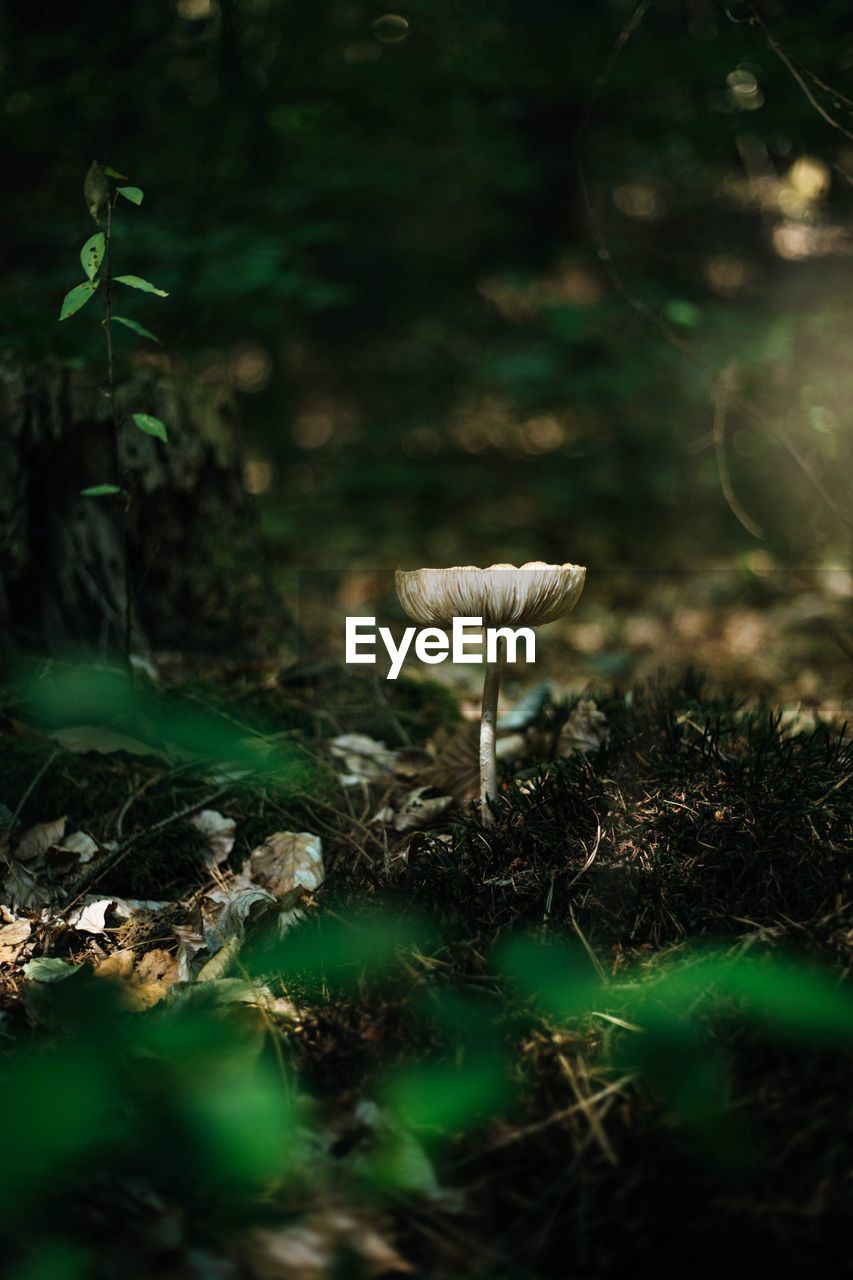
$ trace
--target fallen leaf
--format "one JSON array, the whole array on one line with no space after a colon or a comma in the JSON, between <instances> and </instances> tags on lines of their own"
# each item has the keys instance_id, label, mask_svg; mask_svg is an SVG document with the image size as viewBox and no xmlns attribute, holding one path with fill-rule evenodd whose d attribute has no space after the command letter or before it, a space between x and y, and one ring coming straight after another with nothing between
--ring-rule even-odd
<instances>
[{"instance_id":1,"label":"fallen leaf","mask_svg":"<svg viewBox=\"0 0 853 1280\"><path fill-rule=\"evenodd\" d=\"M96 976L117 982L121 986L123 998L130 1010L143 1011L152 1007L165 997L169 990L178 980L178 966L174 956L162 949L153 949L137 958L131 949L123 949L102 961L95 969Z\"/></svg>"},{"instance_id":2,"label":"fallen leaf","mask_svg":"<svg viewBox=\"0 0 853 1280\"><path fill-rule=\"evenodd\" d=\"M227 860L234 846L236 833L236 823L234 819L226 817L216 810L205 809L188 820L207 840L209 851L205 859L208 865L220 866Z\"/></svg>"},{"instance_id":3,"label":"fallen leaf","mask_svg":"<svg viewBox=\"0 0 853 1280\"><path fill-rule=\"evenodd\" d=\"M576 752L590 754L596 751L609 740L610 733L606 718L593 699L581 699L572 711L559 736L557 748L560 755L566 756Z\"/></svg>"},{"instance_id":4,"label":"fallen leaf","mask_svg":"<svg viewBox=\"0 0 853 1280\"><path fill-rule=\"evenodd\" d=\"M192 981L192 963L196 955L205 948L205 940L200 933L188 926L174 925L173 932L179 941L176 959L178 970L178 981L184 983Z\"/></svg>"},{"instance_id":5,"label":"fallen leaf","mask_svg":"<svg viewBox=\"0 0 853 1280\"><path fill-rule=\"evenodd\" d=\"M17 860L9 858L6 872L3 882L3 896L19 907L40 907L47 903L50 897L49 889L39 883L35 875Z\"/></svg>"},{"instance_id":6,"label":"fallen leaf","mask_svg":"<svg viewBox=\"0 0 853 1280\"><path fill-rule=\"evenodd\" d=\"M204 926L205 945L213 955L235 935L242 938L246 925L250 919L262 917L278 906L275 897L265 889L258 887L247 888L238 886L221 889L215 889L205 896L210 909L208 918Z\"/></svg>"},{"instance_id":7,"label":"fallen leaf","mask_svg":"<svg viewBox=\"0 0 853 1280\"><path fill-rule=\"evenodd\" d=\"M461 807L479 794L479 724L465 724L449 735L436 739L436 757L434 763L422 775L422 782L445 794L450 794Z\"/></svg>"},{"instance_id":8,"label":"fallen leaf","mask_svg":"<svg viewBox=\"0 0 853 1280\"><path fill-rule=\"evenodd\" d=\"M162 751L129 736L113 731L101 726L82 725L61 728L51 732L49 736L67 751L78 754L112 754L121 752L140 757L162 757Z\"/></svg>"},{"instance_id":9,"label":"fallen leaf","mask_svg":"<svg viewBox=\"0 0 853 1280\"><path fill-rule=\"evenodd\" d=\"M80 966L71 964L59 958L51 957L38 957L27 962L23 967L23 973L29 981L47 983L65 980L79 970Z\"/></svg>"},{"instance_id":10,"label":"fallen leaf","mask_svg":"<svg viewBox=\"0 0 853 1280\"><path fill-rule=\"evenodd\" d=\"M26 831L21 837L15 850L15 856L21 862L34 862L43 857L47 850L53 846L60 846L65 828L67 818L63 816L55 820L37 824Z\"/></svg>"},{"instance_id":11,"label":"fallen leaf","mask_svg":"<svg viewBox=\"0 0 853 1280\"><path fill-rule=\"evenodd\" d=\"M197 982L219 981L227 978L229 971L236 961L241 950L242 940L240 934L233 934L219 950L204 963L197 975Z\"/></svg>"},{"instance_id":12,"label":"fallen leaf","mask_svg":"<svg viewBox=\"0 0 853 1280\"><path fill-rule=\"evenodd\" d=\"M429 796L430 786L419 786L409 792L397 813L394 822L395 831L402 832L413 830L428 824L446 811L453 803L453 796L445 795Z\"/></svg>"},{"instance_id":13,"label":"fallen leaf","mask_svg":"<svg viewBox=\"0 0 853 1280\"><path fill-rule=\"evenodd\" d=\"M175 956L161 949L154 949L144 954L137 962L135 973L136 994L139 1008L148 1008L159 1002L167 993L170 987L178 981L178 968Z\"/></svg>"},{"instance_id":14,"label":"fallen leaf","mask_svg":"<svg viewBox=\"0 0 853 1280\"><path fill-rule=\"evenodd\" d=\"M132 949L122 949L103 959L95 968L95 974L99 977L115 980L126 981L132 976L135 966L135 954Z\"/></svg>"},{"instance_id":15,"label":"fallen leaf","mask_svg":"<svg viewBox=\"0 0 853 1280\"><path fill-rule=\"evenodd\" d=\"M280 1228L258 1227L247 1233L243 1253L252 1280L323 1280L338 1273L343 1262L348 1258L357 1260L357 1273L365 1278L412 1272L412 1268L375 1226L363 1217L338 1209L328 1209L312 1214L296 1224Z\"/></svg>"},{"instance_id":16,"label":"fallen leaf","mask_svg":"<svg viewBox=\"0 0 853 1280\"><path fill-rule=\"evenodd\" d=\"M69 926L77 931L93 934L104 934L106 930L106 915L114 905L114 900L110 898L91 898L84 900L82 905L71 910L66 917L66 922Z\"/></svg>"},{"instance_id":17,"label":"fallen leaf","mask_svg":"<svg viewBox=\"0 0 853 1280\"><path fill-rule=\"evenodd\" d=\"M19 920L15 922L0 926L0 964L7 964L14 963L29 938L32 931L32 923L28 920Z\"/></svg>"},{"instance_id":18,"label":"fallen leaf","mask_svg":"<svg viewBox=\"0 0 853 1280\"><path fill-rule=\"evenodd\" d=\"M388 748L386 744L364 734L353 733L340 735L331 741L330 745L333 756L342 766L342 771L339 775L341 785L348 787L376 781L393 775L396 758L395 752Z\"/></svg>"},{"instance_id":19,"label":"fallen leaf","mask_svg":"<svg viewBox=\"0 0 853 1280\"><path fill-rule=\"evenodd\" d=\"M264 887L276 898L281 898L299 886L313 892L322 883L324 876L322 842L319 836L305 832L277 832L270 836L252 852L242 870L250 879Z\"/></svg>"},{"instance_id":20,"label":"fallen leaf","mask_svg":"<svg viewBox=\"0 0 853 1280\"><path fill-rule=\"evenodd\" d=\"M113 914L120 920L125 921L129 920L136 914L140 912L156 912L174 905L168 902L153 900L145 900L118 898L112 898Z\"/></svg>"},{"instance_id":21,"label":"fallen leaf","mask_svg":"<svg viewBox=\"0 0 853 1280\"><path fill-rule=\"evenodd\" d=\"M86 864L98 853L98 845L92 837L83 831L78 831L62 838L60 847L64 851L77 854L79 864Z\"/></svg>"}]
</instances>

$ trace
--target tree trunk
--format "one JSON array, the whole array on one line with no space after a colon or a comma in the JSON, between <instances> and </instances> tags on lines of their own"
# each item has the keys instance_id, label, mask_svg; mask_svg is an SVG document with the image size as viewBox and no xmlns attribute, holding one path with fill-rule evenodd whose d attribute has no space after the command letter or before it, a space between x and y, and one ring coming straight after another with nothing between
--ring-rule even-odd
<instances>
[{"instance_id":1,"label":"tree trunk","mask_svg":"<svg viewBox=\"0 0 853 1280\"><path fill-rule=\"evenodd\" d=\"M243 488L240 459L227 418L207 389L150 367L136 369L115 390L120 421L119 470L130 497L81 497L84 487L116 480L110 402L86 373L53 365L30 368L8 359L0 364L0 429L5 440L0 478L0 624L5 648L64 654L83 651L107 657L124 653L127 590L130 586L133 652L143 654L150 649L256 657L277 649L287 628L267 576L256 515ZM143 434L125 417L132 412L152 413L167 425L169 445Z\"/></svg>"}]
</instances>

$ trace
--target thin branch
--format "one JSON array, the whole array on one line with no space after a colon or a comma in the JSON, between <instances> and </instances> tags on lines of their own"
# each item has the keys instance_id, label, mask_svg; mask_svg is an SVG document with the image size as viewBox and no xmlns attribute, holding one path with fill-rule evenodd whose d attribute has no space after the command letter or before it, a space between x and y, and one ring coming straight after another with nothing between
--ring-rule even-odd
<instances>
[{"instance_id":1,"label":"thin branch","mask_svg":"<svg viewBox=\"0 0 853 1280\"><path fill-rule=\"evenodd\" d=\"M114 357L112 328L113 318L112 276L111 264L113 209L118 198L117 194L111 192L107 201L104 268L105 331L107 352L108 376L108 386L113 438L113 461L116 486L122 487L120 445L120 426L115 397ZM133 626L132 574L130 559L130 543L127 525L127 509L121 516L121 537L124 555L124 583L125 597L123 623L123 644L125 657L131 682L134 674L131 661Z\"/></svg>"},{"instance_id":2,"label":"thin branch","mask_svg":"<svg viewBox=\"0 0 853 1280\"><path fill-rule=\"evenodd\" d=\"M19 801L8 825L9 832L13 831L21 812L40 781L55 761L59 753L55 751L47 758L29 783Z\"/></svg>"},{"instance_id":3,"label":"thin branch","mask_svg":"<svg viewBox=\"0 0 853 1280\"><path fill-rule=\"evenodd\" d=\"M721 490L726 501L734 516L748 533L757 538L763 540L765 535L761 527L750 517L735 494L731 480L725 449L725 431L727 403L733 371L730 366L722 372L717 382L714 413L713 440Z\"/></svg>"},{"instance_id":4,"label":"thin branch","mask_svg":"<svg viewBox=\"0 0 853 1280\"><path fill-rule=\"evenodd\" d=\"M813 94L801 72L794 61L772 34L752 1L747 0L747 6L751 14L751 22L760 29L768 46L787 69L812 107L830 126L838 131L853 143L853 133L834 117ZM806 72L816 83L829 92L836 93L810 73Z\"/></svg>"}]
</instances>

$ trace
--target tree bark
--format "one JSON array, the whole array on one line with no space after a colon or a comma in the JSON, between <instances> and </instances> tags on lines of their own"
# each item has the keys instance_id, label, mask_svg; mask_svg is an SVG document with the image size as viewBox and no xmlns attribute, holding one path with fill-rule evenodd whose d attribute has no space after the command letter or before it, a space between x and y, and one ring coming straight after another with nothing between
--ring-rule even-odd
<instances>
[{"instance_id":1,"label":"tree bark","mask_svg":"<svg viewBox=\"0 0 853 1280\"><path fill-rule=\"evenodd\" d=\"M126 567L129 557L133 623L132 651L144 655L149 649L255 657L273 652L287 634L285 619L267 575L257 518L242 484L241 461L229 415L205 387L150 366L135 369L115 390L121 426L118 443L119 467L130 497L85 498L80 490L115 478L110 401L86 373L51 364L30 368L8 358L0 363L0 432L4 438L0 485L0 625L5 649L120 657L125 645ZM152 413L167 425L169 445L141 433L126 417L132 412Z\"/></svg>"}]
</instances>

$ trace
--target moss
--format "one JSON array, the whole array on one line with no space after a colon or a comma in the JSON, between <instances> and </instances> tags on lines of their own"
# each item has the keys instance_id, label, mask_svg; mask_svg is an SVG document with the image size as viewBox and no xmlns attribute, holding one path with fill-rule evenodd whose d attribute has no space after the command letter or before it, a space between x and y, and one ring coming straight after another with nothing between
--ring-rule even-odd
<instances>
[{"instance_id":1,"label":"moss","mask_svg":"<svg viewBox=\"0 0 853 1280\"><path fill-rule=\"evenodd\" d=\"M59 749L49 739L3 734L0 738L0 799L13 813L24 800L18 818L23 826L65 814L71 823L80 824L96 820L100 826L106 816L120 807L127 797L130 764L116 757L75 754Z\"/></svg>"},{"instance_id":2,"label":"moss","mask_svg":"<svg viewBox=\"0 0 853 1280\"><path fill-rule=\"evenodd\" d=\"M425 742L440 728L459 724L461 716L455 694L439 681L401 676L395 681L377 681L361 672L336 667L317 676L281 683L241 682L228 691L201 681L183 685L179 693L197 709L199 705L269 735L292 731L311 737L331 737L344 732L361 732L393 744Z\"/></svg>"},{"instance_id":3,"label":"moss","mask_svg":"<svg viewBox=\"0 0 853 1280\"><path fill-rule=\"evenodd\" d=\"M401 674L395 682L383 682L383 691L388 703L387 708L377 707L378 720L386 726L386 733L376 732L377 737L388 737L387 726L393 727L393 719L404 727L412 741L419 744L428 740L441 728L449 728L461 723L462 718L456 695L445 685L432 679L417 679Z\"/></svg>"},{"instance_id":4,"label":"moss","mask_svg":"<svg viewBox=\"0 0 853 1280\"><path fill-rule=\"evenodd\" d=\"M109 876L110 891L142 899L175 899L181 897L186 891L199 885L206 875L203 858L207 848L206 838L189 822L177 822L163 829L144 836L135 844L125 860Z\"/></svg>"}]
</instances>

